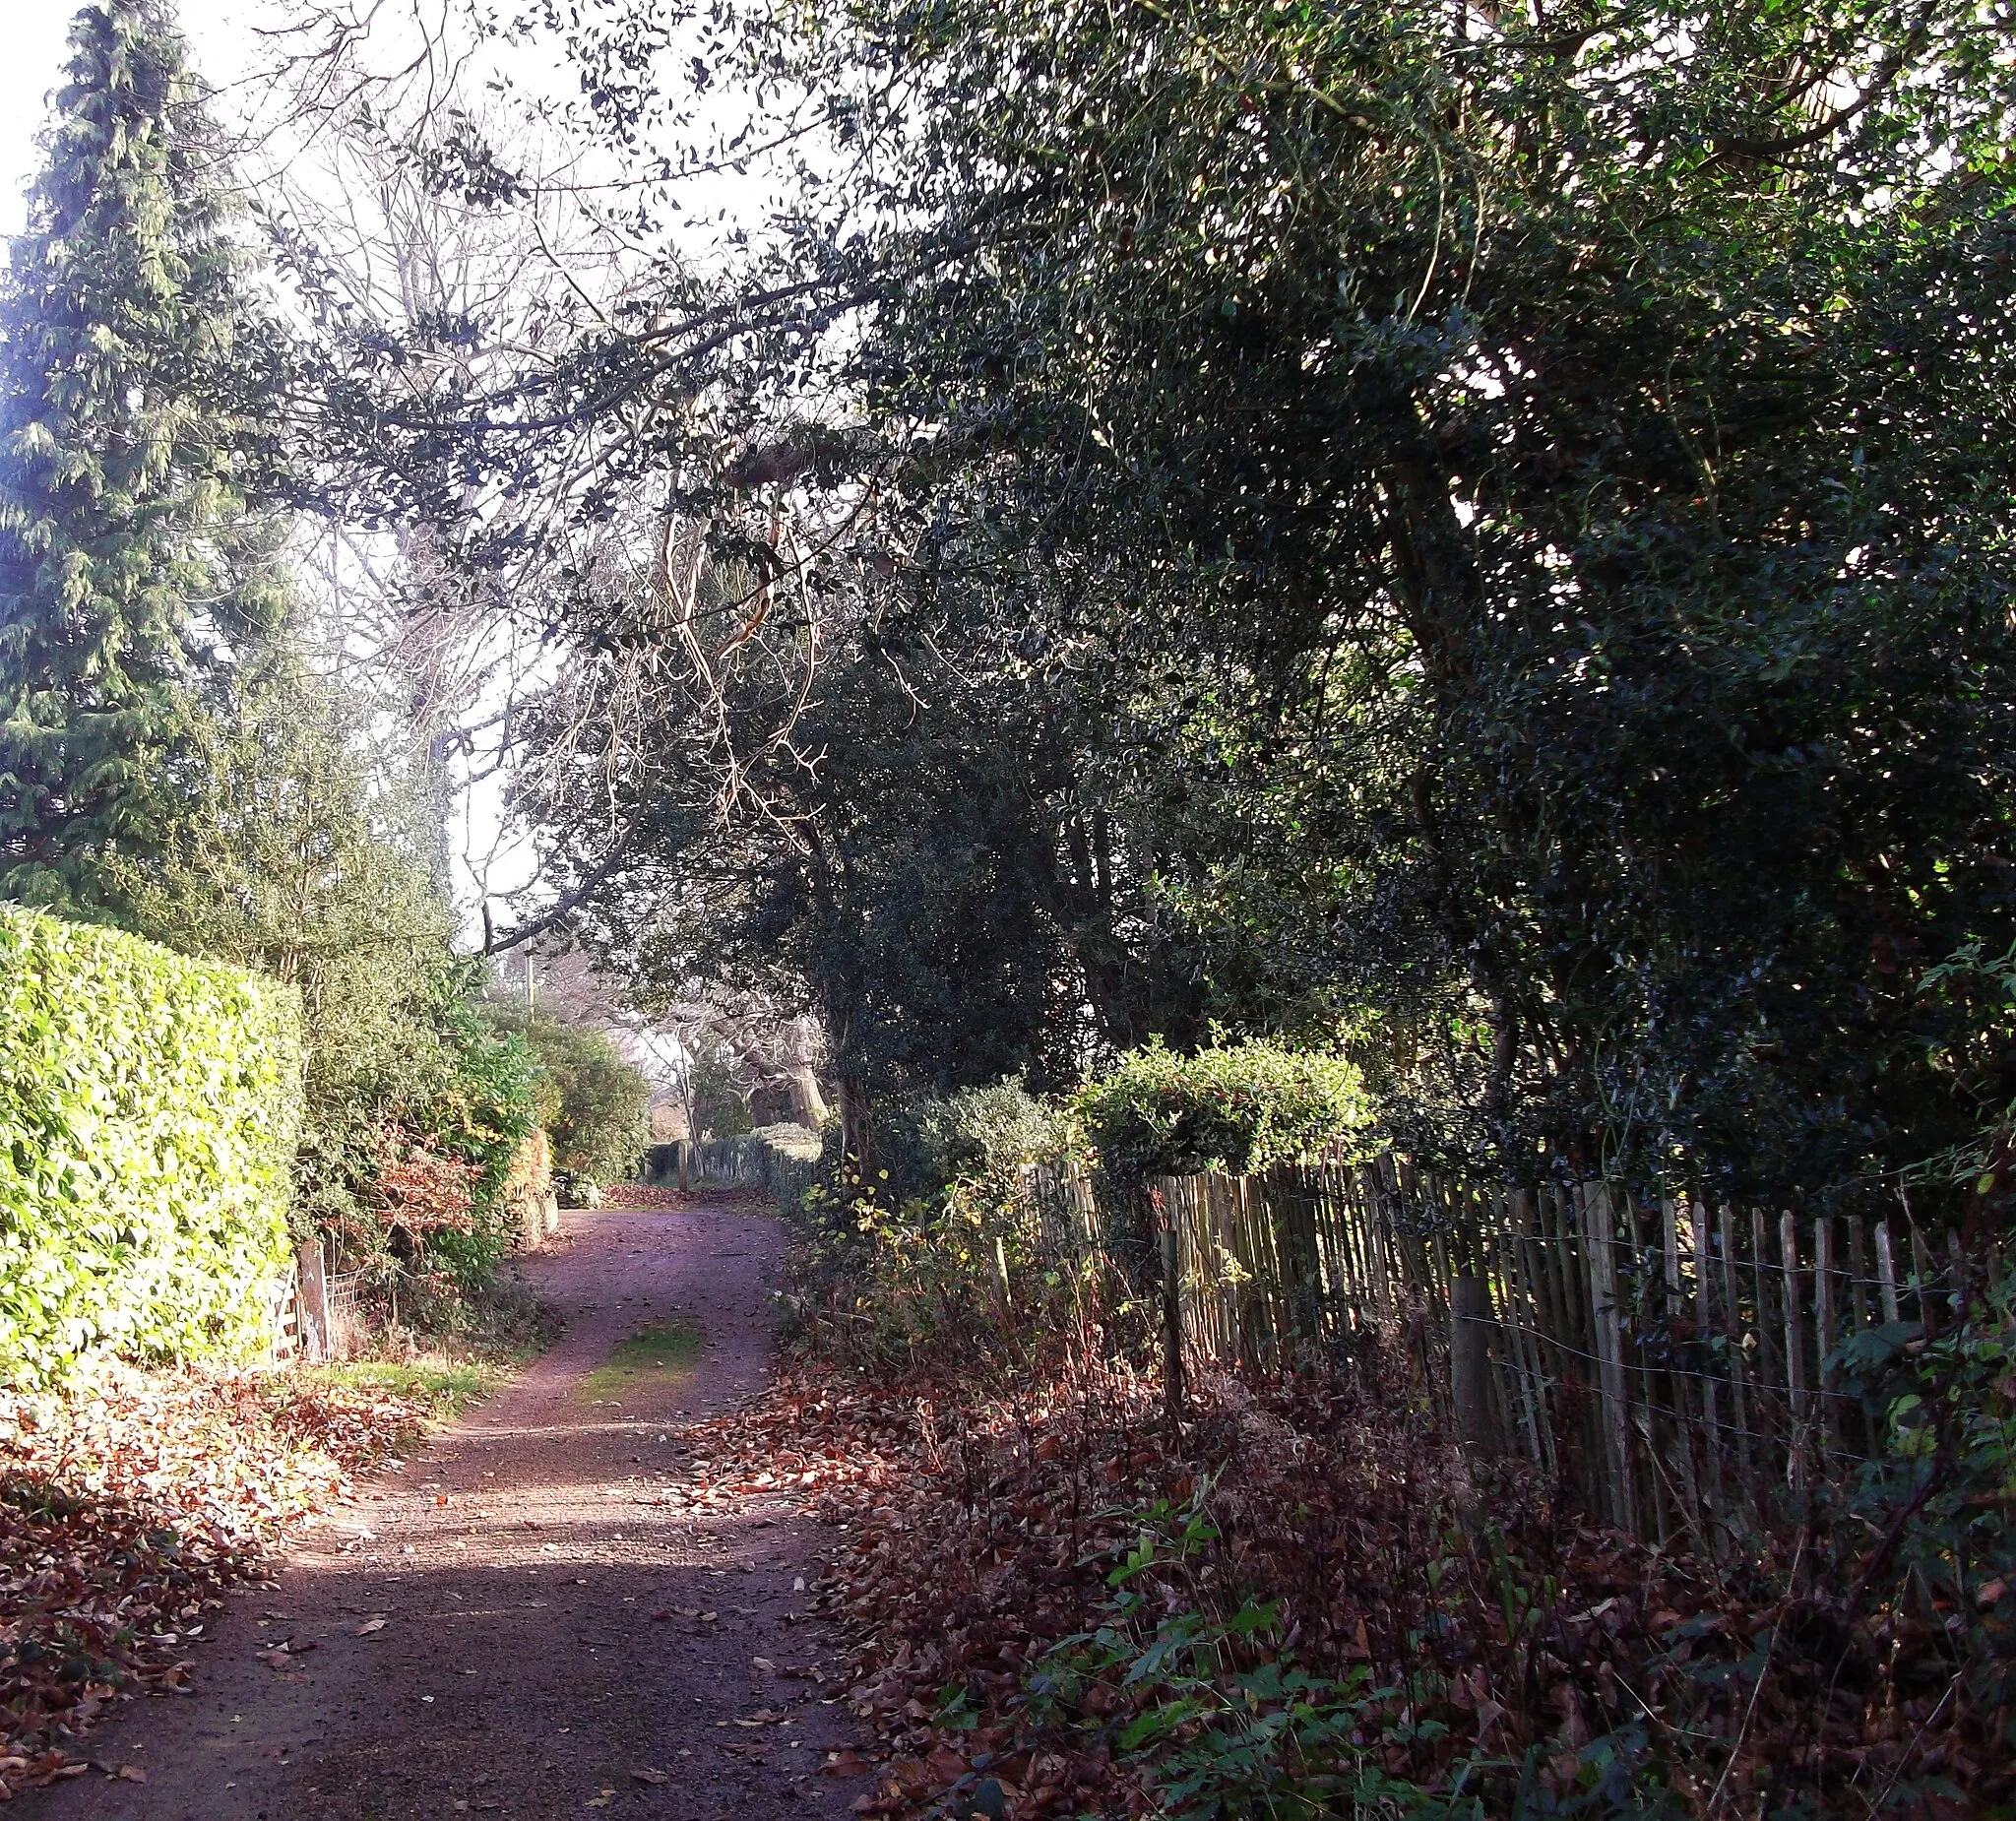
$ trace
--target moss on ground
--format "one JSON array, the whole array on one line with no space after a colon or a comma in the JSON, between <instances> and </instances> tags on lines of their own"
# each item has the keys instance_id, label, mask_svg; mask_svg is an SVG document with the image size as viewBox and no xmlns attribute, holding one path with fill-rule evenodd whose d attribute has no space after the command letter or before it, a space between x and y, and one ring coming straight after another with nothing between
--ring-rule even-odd
<instances>
[{"instance_id":1,"label":"moss on ground","mask_svg":"<svg viewBox=\"0 0 2016 1821\"><path fill-rule=\"evenodd\" d=\"M677 1383L692 1373L705 1341L698 1323L676 1321L653 1324L636 1331L617 1344L606 1362L583 1378L576 1387L576 1399L591 1404L621 1404L626 1394L649 1385L655 1389Z\"/></svg>"}]
</instances>

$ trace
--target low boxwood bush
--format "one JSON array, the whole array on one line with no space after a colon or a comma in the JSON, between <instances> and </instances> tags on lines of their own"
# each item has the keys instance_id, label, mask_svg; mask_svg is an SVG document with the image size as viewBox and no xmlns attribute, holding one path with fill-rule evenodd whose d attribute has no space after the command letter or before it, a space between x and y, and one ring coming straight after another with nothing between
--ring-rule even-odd
<instances>
[{"instance_id":1,"label":"low boxwood bush","mask_svg":"<svg viewBox=\"0 0 2016 1821\"><path fill-rule=\"evenodd\" d=\"M288 1257L287 1193L300 1108L301 1053L298 1007L292 990L236 967L191 960L135 937L0 904L0 1384L36 1385L59 1381L95 1356L114 1353L134 1360L251 1357L270 1345L271 1305Z\"/></svg>"},{"instance_id":2,"label":"low boxwood bush","mask_svg":"<svg viewBox=\"0 0 2016 1821\"><path fill-rule=\"evenodd\" d=\"M1368 1123L1370 1110L1356 1066L1342 1056L1256 1039L1180 1054L1158 1043L1122 1055L1109 1072L1078 1090L1072 1103L1103 1171L1132 1180L1218 1170L1243 1175L1329 1149Z\"/></svg>"}]
</instances>

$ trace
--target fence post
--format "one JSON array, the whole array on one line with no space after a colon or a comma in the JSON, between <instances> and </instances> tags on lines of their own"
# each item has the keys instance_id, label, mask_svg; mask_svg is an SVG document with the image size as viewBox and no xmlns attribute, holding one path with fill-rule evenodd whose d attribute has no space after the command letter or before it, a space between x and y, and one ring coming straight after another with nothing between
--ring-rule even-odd
<instances>
[{"instance_id":1,"label":"fence post","mask_svg":"<svg viewBox=\"0 0 2016 1821\"><path fill-rule=\"evenodd\" d=\"M1688 1373L1679 1366L1673 1350L1684 1302L1679 1243L1679 1211L1673 1194L1665 1193L1660 1204L1665 1255L1666 1318L1669 1325L1666 1379L1671 1406L1670 1417L1663 1430L1675 1452L1670 1458L1678 1476L1678 1491L1686 1508L1684 1520L1705 1542L1707 1536L1694 1445L1696 1433L1707 1432L1709 1451L1713 1449L1712 1426L1704 1430L1695 1417L1696 1402ZM1698 1211L1690 1204L1689 1220L1698 1224ZM1653 1436L1661 1435L1661 1426L1655 1422Z\"/></svg>"},{"instance_id":2,"label":"fence post","mask_svg":"<svg viewBox=\"0 0 2016 1821\"><path fill-rule=\"evenodd\" d=\"M1450 1281L1450 1309L1451 1389L1458 1429L1466 1448L1485 1457L1497 1451L1490 1415L1488 1374L1488 1336L1493 1317L1489 1285L1468 1268Z\"/></svg>"},{"instance_id":3,"label":"fence post","mask_svg":"<svg viewBox=\"0 0 2016 1821\"><path fill-rule=\"evenodd\" d=\"M1632 1461L1609 1185L1600 1180L1584 1183L1580 1196L1588 1257L1593 1323L1598 1360L1606 1454L1611 1485L1611 1506L1620 1528L1638 1536L1640 1528L1634 1465Z\"/></svg>"},{"instance_id":4,"label":"fence post","mask_svg":"<svg viewBox=\"0 0 2016 1821\"><path fill-rule=\"evenodd\" d=\"M1185 1399L1181 1295L1181 1256L1176 1215L1162 1191L1153 1191L1159 1220L1161 1252L1166 1404L1171 1424L1179 1427L1185 1411Z\"/></svg>"},{"instance_id":5,"label":"fence post","mask_svg":"<svg viewBox=\"0 0 2016 1821\"><path fill-rule=\"evenodd\" d=\"M1839 1334L1835 1292L1834 1219L1823 1213L1816 1219L1814 1242L1813 1307L1816 1347L1814 1395L1819 1407L1820 1429L1825 1457L1839 1457L1845 1449L1839 1398L1835 1390L1837 1376L1830 1363Z\"/></svg>"},{"instance_id":6,"label":"fence post","mask_svg":"<svg viewBox=\"0 0 2016 1821\"><path fill-rule=\"evenodd\" d=\"M297 1320L302 1356L310 1363L323 1363L332 1356L329 1302L324 1255L320 1241L311 1239L298 1247L296 1296Z\"/></svg>"},{"instance_id":7,"label":"fence post","mask_svg":"<svg viewBox=\"0 0 2016 1821\"><path fill-rule=\"evenodd\" d=\"M1708 1509L1715 1526L1710 1548L1719 1558L1726 1546L1723 1487L1723 1448L1716 1380L1706 1371L1700 1379L1701 1407L1703 1416ZM1690 1193L1689 1203L1695 1276L1696 1332L1704 1348L1714 1334L1713 1254L1708 1204L1697 1189Z\"/></svg>"},{"instance_id":8,"label":"fence post","mask_svg":"<svg viewBox=\"0 0 2016 1821\"><path fill-rule=\"evenodd\" d=\"M1781 1211L1779 1223L1780 1249L1784 1287L1785 1370L1791 1415L1790 1460L1794 1489L1802 1492L1806 1484L1808 1456L1812 1437L1812 1409L1806 1381L1800 1267L1796 1217L1791 1211Z\"/></svg>"},{"instance_id":9,"label":"fence post","mask_svg":"<svg viewBox=\"0 0 2016 1821\"><path fill-rule=\"evenodd\" d=\"M1884 1322L1895 1325L1902 1321L1890 1229L1887 1222L1879 1222L1875 1228L1875 1244L1879 1282L1879 1290Z\"/></svg>"},{"instance_id":10,"label":"fence post","mask_svg":"<svg viewBox=\"0 0 2016 1821\"><path fill-rule=\"evenodd\" d=\"M1005 1315L1013 1310L1012 1291L1003 1236L997 1233L993 1242L993 1255L998 1290Z\"/></svg>"}]
</instances>

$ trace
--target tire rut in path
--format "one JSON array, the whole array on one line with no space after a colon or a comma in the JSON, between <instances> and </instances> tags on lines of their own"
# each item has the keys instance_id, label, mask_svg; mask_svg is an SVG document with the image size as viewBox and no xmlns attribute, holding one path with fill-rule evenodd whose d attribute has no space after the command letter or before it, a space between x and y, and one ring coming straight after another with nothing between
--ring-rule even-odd
<instances>
[{"instance_id":1,"label":"tire rut in path","mask_svg":"<svg viewBox=\"0 0 2016 1821\"><path fill-rule=\"evenodd\" d=\"M558 1242L526 1268L567 1322L559 1345L395 1472L366 1482L356 1503L320 1521L279 1569L278 1588L237 1593L195 1661L194 1694L139 1702L89 1742L99 1764L144 1769L145 1785L96 1774L24 1797L17 1813L43 1821L397 1821L482 1813L513 1821L597 1815L677 1818L843 1816L860 1784L818 1774L825 1754L849 1739L847 1708L823 1703L813 1671L833 1646L805 1617L814 1527L783 1495L734 1498L718 1512L683 1509L662 1493L690 1476L679 1428L757 1393L765 1379L770 1340L768 1292L784 1244L774 1220L719 1209L568 1213ZM690 1371L660 1367L620 1390L620 1407L594 1404L583 1381L640 1327L683 1318L699 1324L706 1342Z\"/></svg>"}]
</instances>

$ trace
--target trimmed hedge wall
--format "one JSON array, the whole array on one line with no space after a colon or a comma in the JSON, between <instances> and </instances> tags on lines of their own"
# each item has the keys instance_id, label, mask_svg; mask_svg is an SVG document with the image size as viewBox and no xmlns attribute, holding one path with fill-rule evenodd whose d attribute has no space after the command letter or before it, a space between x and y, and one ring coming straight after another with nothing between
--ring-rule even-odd
<instances>
[{"instance_id":1,"label":"trimmed hedge wall","mask_svg":"<svg viewBox=\"0 0 2016 1821\"><path fill-rule=\"evenodd\" d=\"M297 998L291 989L238 968L193 960L134 937L0 904L0 1386L50 1383L107 1352L139 1360L253 1357L271 1344L271 1305L290 1253L285 1211L300 1109L301 1050Z\"/></svg>"}]
</instances>

